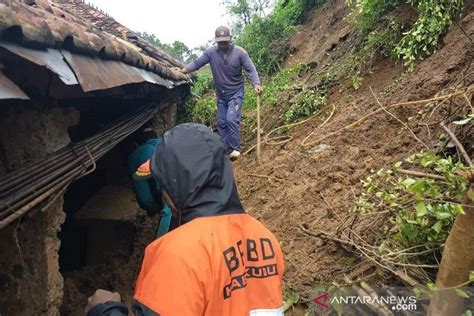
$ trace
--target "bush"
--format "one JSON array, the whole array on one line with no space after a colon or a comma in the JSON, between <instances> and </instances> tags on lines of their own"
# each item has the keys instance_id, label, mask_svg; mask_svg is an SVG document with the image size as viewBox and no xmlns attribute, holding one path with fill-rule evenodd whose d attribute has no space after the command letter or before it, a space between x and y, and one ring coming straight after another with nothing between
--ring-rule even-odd
<instances>
[{"instance_id":1,"label":"bush","mask_svg":"<svg viewBox=\"0 0 474 316\"><path fill-rule=\"evenodd\" d=\"M313 8L323 3L323 0L290 0L282 2L275 7L274 11L266 17L255 16L250 24L246 25L236 40L237 44L245 48L261 73L265 75L272 74L279 70L281 62L288 56L289 50L288 39L290 34L294 31L296 26L304 21L309 11Z\"/></svg>"},{"instance_id":2,"label":"bush","mask_svg":"<svg viewBox=\"0 0 474 316\"><path fill-rule=\"evenodd\" d=\"M440 39L452 24L455 16L463 7L463 0L426 0L420 1L408 0L408 3L415 4L420 14L418 19L410 30L406 32L401 40L395 49L397 56L402 59L409 68L413 67L414 63L417 59L421 59L430 55L435 51L438 46Z\"/></svg>"},{"instance_id":3,"label":"bush","mask_svg":"<svg viewBox=\"0 0 474 316\"><path fill-rule=\"evenodd\" d=\"M396 46L392 48L394 55L403 60L406 66L412 68L416 60L421 59L430 55L435 51L438 46L440 39L448 29L457 15L463 7L463 0L347 0L347 2L352 8L352 15L355 19L356 24L363 32L368 33L374 29L385 15L398 6L405 4L410 5L420 13L417 20L409 31L405 32Z\"/></svg>"},{"instance_id":4,"label":"bush","mask_svg":"<svg viewBox=\"0 0 474 316\"><path fill-rule=\"evenodd\" d=\"M204 67L204 68L197 72L196 76L197 76L193 83L192 90L191 90L193 94L197 95L200 97L209 92L213 90L214 90L214 83L210 67Z\"/></svg>"},{"instance_id":5,"label":"bush","mask_svg":"<svg viewBox=\"0 0 474 316\"><path fill-rule=\"evenodd\" d=\"M424 152L412 156L402 163L424 169L424 173L440 175L443 179L438 180L430 177L417 177L407 176L399 172L402 162L397 163L392 169L375 171L362 182L365 191L352 209L364 213L388 212L390 221L397 229L386 228L387 231L393 231L395 235L387 234L385 244L389 244L397 250L418 245L431 244L441 245L446 239L456 216L463 213L463 209L460 204L466 189L466 178L455 171L467 169L462 164L453 162L452 157L444 158L440 157L431 152Z\"/></svg>"},{"instance_id":6,"label":"bush","mask_svg":"<svg viewBox=\"0 0 474 316\"><path fill-rule=\"evenodd\" d=\"M207 126L211 126L211 127L215 125L216 117L216 102L215 97L210 96L208 97L199 99L193 103L191 99L186 106L189 110L187 117L190 121L203 124Z\"/></svg>"},{"instance_id":7,"label":"bush","mask_svg":"<svg viewBox=\"0 0 474 316\"><path fill-rule=\"evenodd\" d=\"M297 99L296 103L291 106L285 113L285 123L289 124L295 121L299 118L309 116L326 104L326 97L324 93L318 90L310 90L300 94Z\"/></svg>"}]
</instances>

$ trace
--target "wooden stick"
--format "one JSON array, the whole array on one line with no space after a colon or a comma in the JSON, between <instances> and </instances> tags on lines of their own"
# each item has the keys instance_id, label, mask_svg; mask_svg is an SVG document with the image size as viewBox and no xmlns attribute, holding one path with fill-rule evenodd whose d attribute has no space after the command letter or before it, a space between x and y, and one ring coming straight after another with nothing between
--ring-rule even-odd
<instances>
[{"instance_id":1,"label":"wooden stick","mask_svg":"<svg viewBox=\"0 0 474 316\"><path fill-rule=\"evenodd\" d=\"M369 88L372 94L376 101L383 110L384 111L395 119L405 127L411 133L415 140L416 140L421 144L428 150L431 149L421 140L420 140L408 125L402 121L397 117L386 109L381 103L375 94L371 86Z\"/></svg>"},{"instance_id":2,"label":"wooden stick","mask_svg":"<svg viewBox=\"0 0 474 316\"><path fill-rule=\"evenodd\" d=\"M442 176L431 174L415 171L403 169L398 169L397 172L404 174L420 177L424 177L439 180L444 180L446 179Z\"/></svg>"},{"instance_id":3,"label":"wooden stick","mask_svg":"<svg viewBox=\"0 0 474 316\"><path fill-rule=\"evenodd\" d=\"M306 142L317 130L321 128L329 122L333 116L335 112L336 108L335 104L333 104L333 108L332 111L329 116L322 124L317 127L308 135L304 138L300 145L304 147L307 147L312 145L312 143L308 143L308 145Z\"/></svg>"},{"instance_id":4,"label":"wooden stick","mask_svg":"<svg viewBox=\"0 0 474 316\"><path fill-rule=\"evenodd\" d=\"M471 111L474 111L474 108L470 100L467 95L468 94L464 94L464 96L467 102L471 109Z\"/></svg>"},{"instance_id":5,"label":"wooden stick","mask_svg":"<svg viewBox=\"0 0 474 316\"><path fill-rule=\"evenodd\" d=\"M441 122L440 126L446 131L453 141L458 149L460 150L464 158L468 164L470 168L474 167L474 166L469 156L465 150L463 146L459 141L455 135L444 123L445 122Z\"/></svg>"},{"instance_id":6,"label":"wooden stick","mask_svg":"<svg viewBox=\"0 0 474 316\"><path fill-rule=\"evenodd\" d=\"M418 282L404 272L399 269L395 271L396 276L404 283L411 287L420 286Z\"/></svg>"},{"instance_id":7,"label":"wooden stick","mask_svg":"<svg viewBox=\"0 0 474 316\"><path fill-rule=\"evenodd\" d=\"M265 175L259 174L255 174L251 173L253 174L248 174L246 175L256 177L263 178L267 178L265 179L273 180L279 182L284 182L282 181L284 180L273 177Z\"/></svg>"},{"instance_id":8,"label":"wooden stick","mask_svg":"<svg viewBox=\"0 0 474 316\"><path fill-rule=\"evenodd\" d=\"M379 298L379 296L377 292L371 287L370 288L369 284L364 281L361 281L360 283L360 287L373 298ZM387 315L393 315L393 314L385 305L381 304L377 304L375 305L379 306L378 311L386 314Z\"/></svg>"},{"instance_id":9,"label":"wooden stick","mask_svg":"<svg viewBox=\"0 0 474 316\"><path fill-rule=\"evenodd\" d=\"M257 100L256 98L257 104L257 158L259 165L261 162L261 137L260 118L260 94L257 94Z\"/></svg>"},{"instance_id":10,"label":"wooden stick","mask_svg":"<svg viewBox=\"0 0 474 316\"><path fill-rule=\"evenodd\" d=\"M468 89L464 89L448 95L421 100L415 101L403 102L390 105L385 107L385 109L388 109L401 106L414 105L422 104L431 102L438 101L457 96L462 94L474 92L474 88L470 88ZM338 134L343 131L350 128L354 127L368 119L370 117L384 110L381 108L369 113L352 123L348 125L326 135L313 142L312 145L319 143L328 138Z\"/></svg>"}]
</instances>

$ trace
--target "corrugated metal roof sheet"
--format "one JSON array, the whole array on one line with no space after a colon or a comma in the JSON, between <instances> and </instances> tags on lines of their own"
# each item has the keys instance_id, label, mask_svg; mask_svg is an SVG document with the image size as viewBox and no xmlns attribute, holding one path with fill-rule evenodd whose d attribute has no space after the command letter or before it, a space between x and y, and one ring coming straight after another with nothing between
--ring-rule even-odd
<instances>
[{"instance_id":1,"label":"corrugated metal roof sheet","mask_svg":"<svg viewBox=\"0 0 474 316\"><path fill-rule=\"evenodd\" d=\"M47 67L48 69L57 74L60 79L67 85L75 85L79 84L73 72L65 61L63 56L60 51L52 49L38 50L25 48L17 45L4 42L0 42L0 46L19 56L24 58L38 65Z\"/></svg>"},{"instance_id":2,"label":"corrugated metal roof sheet","mask_svg":"<svg viewBox=\"0 0 474 316\"><path fill-rule=\"evenodd\" d=\"M84 56L64 51L62 52L68 63L74 71L84 92L88 92L98 90L102 90L133 83L137 83L148 82L164 86L170 89L174 87L173 82L162 78L157 74L122 63L108 60L103 60L99 58L89 58Z\"/></svg>"}]
</instances>

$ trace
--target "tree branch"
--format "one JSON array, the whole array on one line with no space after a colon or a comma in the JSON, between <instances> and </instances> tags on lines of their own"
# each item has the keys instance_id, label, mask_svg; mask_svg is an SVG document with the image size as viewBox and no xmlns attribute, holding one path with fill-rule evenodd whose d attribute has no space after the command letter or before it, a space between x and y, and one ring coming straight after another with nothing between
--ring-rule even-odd
<instances>
[{"instance_id":1,"label":"tree branch","mask_svg":"<svg viewBox=\"0 0 474 316\"><path fill-rule=\"evenodd\" d=\"M451 138L452 139L456 146L462 154L467 163L471 168L474 167L473 163L462 144L459 141L453 132L446 126L444 122L441 122L440 125L448 134Z\"/></svg>"}]
</instances>

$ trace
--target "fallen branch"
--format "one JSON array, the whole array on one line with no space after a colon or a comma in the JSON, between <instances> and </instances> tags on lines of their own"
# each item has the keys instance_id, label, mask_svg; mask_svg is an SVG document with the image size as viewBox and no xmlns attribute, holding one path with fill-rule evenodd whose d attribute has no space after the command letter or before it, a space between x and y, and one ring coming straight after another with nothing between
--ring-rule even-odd
<instances>
[{"instance_id":1,"label":"fallen branch","mask_svg":"<svg viewBox=\"0 0 474 316\"><path fill-rule=\"evenodd\" d=\"M375 314L384 316L393 315L393 313L389 311L386 307L378 303L378 300L375 299L379 296L370 288L371 291L367 291L367 290L352 283L351 287L354 292L360 297L365 297L369 296L372 297L372 300L366 302L366 306L368 306ZM352 281L346 276L344 280L345 282L349 283Z\"/></svg>"},{"instance_id":2,"label":"fallen branch","mask_svg":"<svg viewBox=\"0 0 474 316\"><path fill-rule=\"evenodd\" d=\"M411 287L420 286L418 282L404 272L400 270L395 270L396 274L395 274L402 282Z\"/></svg>"},{"instance_id":3,"label":"fallen branch","mask_svg":"<svg viewBox=\"0 0 474 316\"><path fill-rule=\"evenodd\" d=\"M242 155L246 155L250 152L257 147L257 144L255 144L242 154Z\"/></svg>"},{"instance_id":4,"label":"fallen branch","mask_svg":"<svg viewBox=\"0 0 474 316\"><path fill-rule=\"evenodd\" d=\"M428 150L430 149L423 141L419 139L413 131L406 123L402 121L397 117L386 109L381 103L375 94L371 86L369 88L372 94L376 101L382 109L383 110L388 114L398 121L400 123L411 133L415 140L416 140L421 144Z\"/></svg>"},{"instance_id":5,"label":"fallen branch","mask_svg":"<svg viewBox=\"0 0 474 316\"><path fill-rule=\"evenodd\" d=\"M468 164L470 168L474 167L474 166L470 158L462 144L459 141L455 135L444 123L445 122L441 122L440 126L446 131L453 141L458 149L460 150L464 158Z\"/></svg>"},{"instance_id":6,"label":"fallen branch","mask_svg":"<svg viewBox=\"0 0 474 316\"><path fill-rule=\"evenodd\" d=\"M343 240L339 238L327 233L323 231L320 231L316 233L304 228L304 226L300 224L298 227L305 233L309 235L314 237L328 239L349 245L354 246L355 248L356 244L354 243L349 241Z\"/></svg>"},{"instance_id":7,"label":"fallen branch","mask_svg":"<svg viewBox=\"0 0 474 316\"><path fill-rule=\"evenodd\" d=\"M326 125L330 120L334 114L336 109L335 104L333 104L333 108L332 111L326 120L320 125L313 130L310 134L305 137L301 143L301 146L306 147L312 146L313 144L314 143L305 144L306 141L319 129Z\"/></svg>"},{"instance_id":8,"label":"fallen branch","mask_svg":"<svg viewBox=\"0 0 474 316\"><path fill-rule=\"evenodd\" d=\"M271 180L273 180L279 182L283 182L283 180L282 179L278 179L278 178L265 175L259 174L255 174L251 173L253 174L246 174L247 176L251 176L255 177L264 178Z\"/></svg>"},{"instance_id":9,"label":"fallen branch","mask_svg":"<svg viewBox=\"0 0 474 316\"><path fill-rule=\"evenodd\" d=\"M396 172L408 175L420 177L429 178L437 180L444 180L446 179L442 176L432 174L421 172L403 169L397 169Z\"/></svg>"},{"instance_id":10,"label":"fallen branch","mask_svg":"<svg viewBox=\"0 0 474 316\"><path fill-rule=\"evenodd\" d=\"M318 116L321 112L321 110L310 117L302 121L285 125L276 128L272 130L267 134L265 135L263 139L263 143L270 145L279 145L288 142L294 138L291 136L280 136L269 138L270 135L277 131L281 129L293 127L303 124L309 121ZM255 144L242 154L246 155L249 153L258 146ZM283 137L287 137L289 138L282 141L273 143L269 142L272 140L280 139Z\"/></svg>"},{"instance_id":11,"label":"fallen branch","mask_svg":"<svg viewBox=\"0 0 474 316\"><path fill-rule=\"evenodd\" d=\"M448 95L426 99L415 101L403 102L390 105L385 107L385 109L390 109L396 107L410 105L415 105L429 103L429 102L438 101L454 97L462 94L474 92L474 88L470 88L468 89L464 89ZM372 116L384 110L380 108L366 115L352 123L329 134L313 142L313 145L319 143L328 138L338 134L343 131L351 128L363 122Z\"/></svg>"},{"instance_id":12,"label":"fallen branch","mask_svg":"<svg viewBox=\"0 0 474 316\"><path fill-rule=\"evenodd\" d=\"M474 108L470 100L467 95L468 94L464 94L464 96L467 102L471 109L471 111L474 111Z\"/></svg>"},{"instance_id":13,"label":"fallen branch","mask_svg":"<svg viewBox=\"0 0 474 316\"><path fill-rule=\"evenodd\" d=\"M377 265L393 273L395 273L395 271L389 267L386 266L380 263L380 262L369 255L364 251L364 248L350 241L344 240L322 231L315 233L303 227L303 225L299 225L298 227L305 233L311 236L319 238L328 239L341 243L353 246L360 252L368 259L373 262ZM368 251L372 251L367 249L366 249Z\"/></svg>"}]
</instances>

